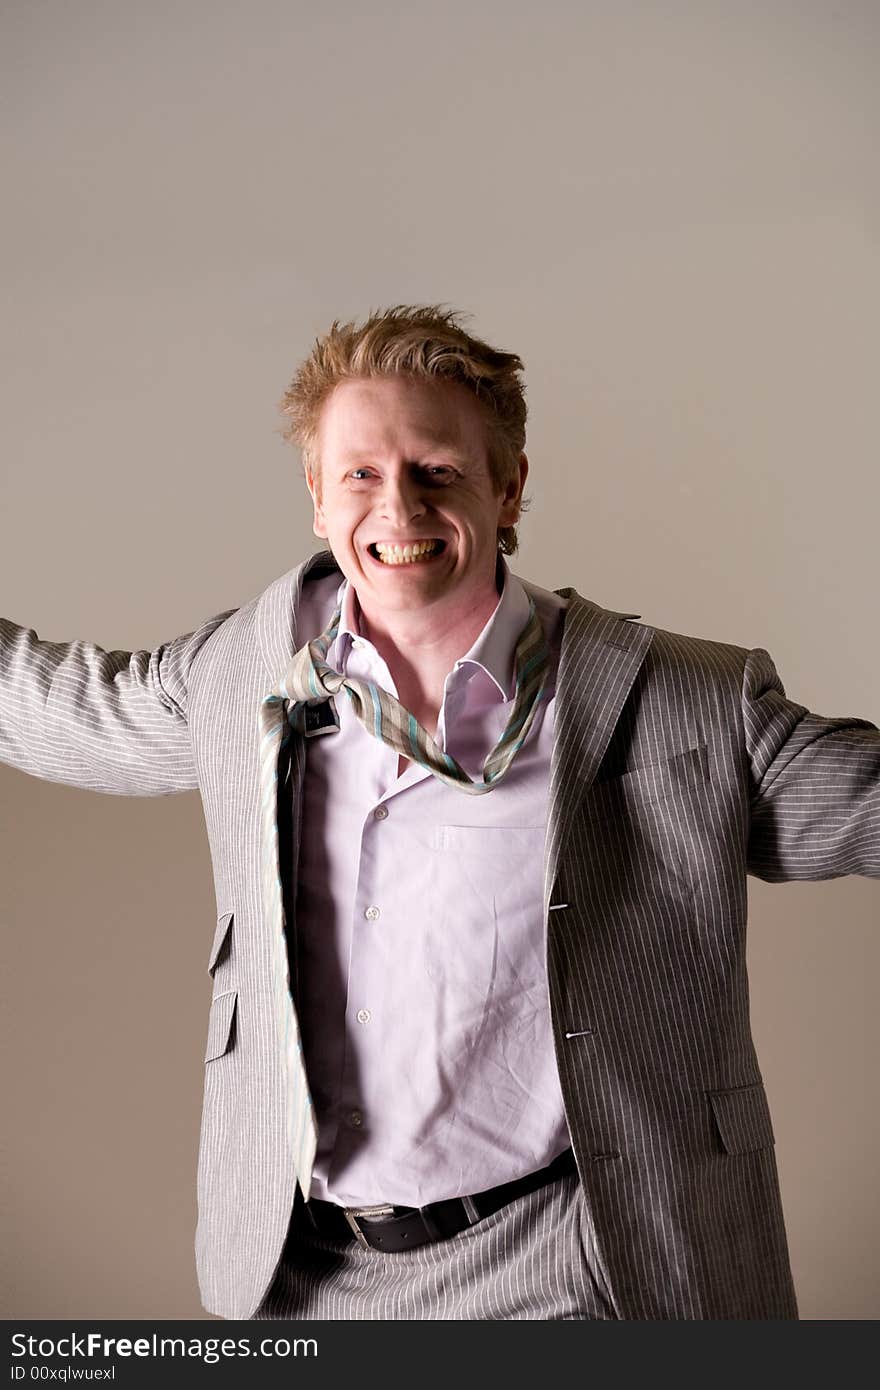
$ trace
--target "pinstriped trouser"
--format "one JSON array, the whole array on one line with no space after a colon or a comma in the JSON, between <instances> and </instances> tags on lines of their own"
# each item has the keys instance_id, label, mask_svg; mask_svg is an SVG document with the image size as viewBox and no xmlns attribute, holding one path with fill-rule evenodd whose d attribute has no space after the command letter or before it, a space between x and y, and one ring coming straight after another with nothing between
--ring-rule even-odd
<instances>
[{"instance_id":1,"label":"pinstriped trouser","mask_svg":"<svg viewBox=\"0 0 880 1390\"><path fill-rule=\"evenodd\" d=\"M452 1238L393 1255L365 1249L356 1242L340 1243L315 1235L298 1195L284 1252L274 1282L253 1317L257 1320L280 1318L308 1320L606 1320L615 1318L594 1259L585 1202L576 1175L568 1175L521 1197Z\"/></svg>"}]
</instances>

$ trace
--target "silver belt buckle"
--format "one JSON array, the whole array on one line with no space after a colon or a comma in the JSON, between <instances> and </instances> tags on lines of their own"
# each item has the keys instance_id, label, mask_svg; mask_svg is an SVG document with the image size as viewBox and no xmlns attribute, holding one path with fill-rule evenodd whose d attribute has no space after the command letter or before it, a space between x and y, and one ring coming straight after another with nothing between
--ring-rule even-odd
<instances>
[{"instance_id":1,"label":"silver belt buckle","mask_svg":"<svg viewBox=\"0 0 880 1390\"><path fill-rule=\"evenodd\" d=\"M371 1250L375 1248L370 1246L357 1223L359 1218L368 1219L380 1216L393 1214L394 1206L389 1204L381 1204L373 1206L363 1207L355 1209L343 1209L343 1213L359 1244L365 1249Z\"/></svg>"}]
</instances>

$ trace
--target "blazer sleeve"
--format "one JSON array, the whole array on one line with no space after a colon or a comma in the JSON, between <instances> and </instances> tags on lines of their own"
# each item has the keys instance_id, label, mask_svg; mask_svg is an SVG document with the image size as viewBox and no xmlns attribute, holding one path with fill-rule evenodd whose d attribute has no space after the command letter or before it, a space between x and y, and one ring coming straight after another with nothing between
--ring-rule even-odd
<instances>
[{"instance_id":1,"label":"blazer sleeve","mask_svg":"<svg viewBox=\"0 0 880 1390\"><path fill-rule=\"evenodd\" d=\"M162 795L194 789L197 781L187 722L187 704L191 676L202 647L234 609L208 619L200 628L149 651L108 651L87 642L58 643L41 640L34 631L0 618L0 760L28 774L90 790L123 795Z\"/></svg>"},{"instance_id":2,"label":"blazer sleeve","mask_svg":"<svg viewBox=\"0 0 880 1390\"><path fill-rule=\"evenodd\" d=\"M817 880L854 874L880 878L880 730L864 719L821 717L788 699L769 653L759 648L746 654L741 700L751 781L751 806L747 871L766 881Z\"/></svg>"}]
</instances>

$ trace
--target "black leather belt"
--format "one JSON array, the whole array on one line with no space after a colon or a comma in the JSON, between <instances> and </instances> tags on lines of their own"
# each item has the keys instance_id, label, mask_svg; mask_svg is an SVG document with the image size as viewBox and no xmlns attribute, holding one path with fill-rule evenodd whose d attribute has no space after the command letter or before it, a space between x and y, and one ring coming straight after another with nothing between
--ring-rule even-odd
<instances>
[{"instance_id":1,"label":"black leather belt","mask_svg":"<svg viewBox=\"0 0 880 1390\"><path fill-rule=\"evenodd\" d=\"M545 1168L475 1195L442 1200L418 1209L387 1204L348 1209L334 1203L314 1199L305 1204L305 1209L317 1234L335 1240L357 1240L363 1247L394 1253L414 1248L426 1243L450 1238L515 1199L577 1169L573 1153L569 1147Z\"/></svg>"}]
</instances>

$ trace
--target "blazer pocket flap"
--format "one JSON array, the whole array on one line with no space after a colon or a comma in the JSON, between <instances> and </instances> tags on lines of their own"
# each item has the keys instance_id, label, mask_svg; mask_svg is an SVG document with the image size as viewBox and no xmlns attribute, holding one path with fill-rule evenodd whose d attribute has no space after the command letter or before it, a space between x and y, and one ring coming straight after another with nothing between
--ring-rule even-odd
<instances>
[{"instance_id":1,"label":"blazer pocket flap","mask_svg":"<svg viewBox=\"0 0 880 1390\"><path fill-rule=\"evenodd\" d=\"M218 916L217 924L211 949L207 969L211 976L220 962L222 953L227 945L234 917L234 911L230 910L222 913Z\"/></svg>"},{"instance_id":2,"label":"blazer pocket flap","mask_svg":"<svg viewBox=\"0 0 880 1390\"><path fill-rule=\"evenodd\" d=\"M211 1061L225 1054L232 1045L234 1038L234 1026L236 1013L237 991L232 990L214 998L211 1004L205 1062Z\"/></svg>"},{"instance_id":3,"label":"blazer pocket flap","mask_svg":"<svg viewBox=\"0 0 880 1390\"><path fill-rule=\"evenodd\" d=\"M727 1152L733 1154L749 1152L773 1145L775 1141L769 1107L763 1082L750 1085L708 1093L721 1143Z\"/></svg>"},{"instance_id":4,"label":"blazer pocket flap","mask_svg":"<svg viewBox=\"0 0 880 1390\"><path fill-rule=\"evenodd\" d=\"M612 777L594 781L587 790L585 800L587 807L592 801L603 808L608 802L634 800L641 802L661 801L689 789L702 788L709 780L708 749L706 743L684 750L658 762L620 772Z\"/></svg>"}]
</instances>

